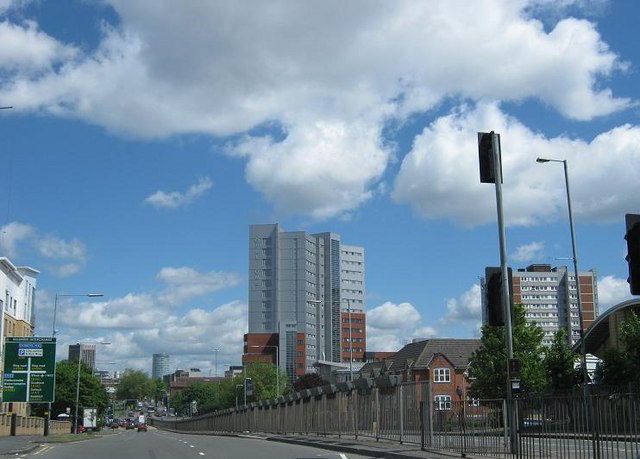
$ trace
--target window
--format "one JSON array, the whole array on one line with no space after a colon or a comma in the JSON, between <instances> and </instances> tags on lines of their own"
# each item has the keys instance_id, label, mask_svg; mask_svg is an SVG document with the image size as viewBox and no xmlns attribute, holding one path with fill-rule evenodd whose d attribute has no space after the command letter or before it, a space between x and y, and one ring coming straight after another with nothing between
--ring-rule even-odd
<instances>
[{"instance_id":1,"label":"window","mask_svg":"<svg viewBox=\"0 0 640 459\"><path fill-rule=\"evenodd\" d=\"M450 369L448 368L435 368L434 371L434 382L450 382Z\"/></svg>"},{"instance_id":2,"label":"window","mask_svg":"<svg viewBox=\"0 0 640 459\"><path fill-rule=\"evenodd\" d=\"M434 408L437 410L450 410L451 408L451 396L447 395L438 395L434 396Z\"/></svg>"}]
</instances>

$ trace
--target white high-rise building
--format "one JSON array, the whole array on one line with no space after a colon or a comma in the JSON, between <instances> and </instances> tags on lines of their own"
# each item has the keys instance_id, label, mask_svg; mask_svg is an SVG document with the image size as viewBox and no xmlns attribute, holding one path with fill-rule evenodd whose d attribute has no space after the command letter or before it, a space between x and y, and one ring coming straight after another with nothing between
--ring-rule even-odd
<instances>
[{"instance_id":1,"label":"white high-rise building","mask_svg":"<svg viewBox=\"0 0 640 459\"><path fill-rule=\"evenodd\" d=\"M357 342L358 346L350 346L350 354L354 360L363 360L365 350L365 256L363 247L342 244L340 236L334 233L309 234L303 231L283 232L277 224L251 225L249 240L249 332L245 339L244 362L259 361L277 362L282 370L286 371L290 380L314 370L313 363L322 360L338 362L344 358L344 348L350 341ZM353 326L349 332L349 318Z\"/></svg>"},{"instance_id":2,"label":"white high-rise building","mask_svg":"<svg viewBox=\"0 0 640 459\"><path fill-rule=\"evenodd\" d=\"M546 264L534 264L513 272L513 302L524 306L526 321L538 323L544 331L543 345L550 346L553 342L555 333L561 328L566 329L571 339L571 344L575 344L580 338L580 325L578 306L578 286L573 270L569 271L566 267L552 267ZM593 270L578 273L581 298L583 323L582 327L584 331L598 318L597 274ZM483 295L483 319L487 320L486 314L487 310L486 295ZM481 284L485 289L485 278Z\"/></svg>"},{"instance_id":3,"label":"white high-rise building","mask_svg":"<svg viewBox=\"0 0 640 459\"><path fill-rule=\"evenodd\" d=\"M170 374L169 365L169 355L165 353L157 353L153 354L152 361L152 379L162 379L166 375Z\"/></svg>"}]
</instances>

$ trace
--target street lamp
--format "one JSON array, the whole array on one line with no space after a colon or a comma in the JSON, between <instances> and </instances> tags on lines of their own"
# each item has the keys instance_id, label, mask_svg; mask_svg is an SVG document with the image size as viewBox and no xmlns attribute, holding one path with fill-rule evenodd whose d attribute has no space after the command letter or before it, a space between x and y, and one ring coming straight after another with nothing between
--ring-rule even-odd
<instances>
[{"instance_id":1,"label":"street lamp","mask_svg":"<svg viewBox=\"0 0 640 459\"><path fill-rule=\"evenodd\" d=\"M70 294L66 294L56 293L54 303L54 308L52 326L52 337L56 338L55 337L56 333L56 324L57 308L58 298L62 297L66 297L83 296L91 298L100 297L104 296L104 294L100 293ZM52 403L50 402L48 403L47 426L47 436L50 428L51 413ZM55 385L55 363L54 365L54 387ZM5 108L13 108L11 107L0 107L0 109Z\"/></svg>"},{"instance_id":2,"label":"street lamp","mask_svg":"<svg viewBox=\"0 0 640 459\"><path fill-rule=\"evenodd\" d=\"M54 307L53 317L52 330L52 336L55 337L56 333L56 322L57 308L58 298L63 297L90 297L88 298L102 297L105 295L101 293L95 293L73 294L61 294L57 293L55 296Z\"/></svg>"},{"instance_id":3,"label":"street lamp","mask_svg":"<svg viewBox=\"0 0 640 459\"><path fill-rule=\"evenodd\" d=\"M97 343L78 343L79 345L78 359L77 374L76 400L75 409L75 433L78 434L79 432L78 413L79 407L80 385L80 377L82 360L81 357L82 357L81 348L83 344L97 344L108 345L112 343L108 342L99 342Z\"/></svg>"},{"instance_id":4,"label":"street lamp","mask_svg":"<svg viewBox=\"0 0 640 459\"><path fill-rule=\"evenodd\" d=\"M584 337L584 332L583 315L581 297L579 276L577 254L570 193L569 179L567 165L567 160L563 160L544 158L539 157L535 160L539 163L555 162L563 164L565 180L569 220L572 245L572 257L574 268L577 296L577 301L579 326L581 362L583 378L583 389L585 400L587 396L587 385L588 377L586 359L586 347Z\"/></svg>"},{"instance_id":5,"label":"street lamp","mask_svg":"<svg viewBox=\"0 0 640 459\"><path fill-rule=\"evenodd\" d=\"M276 353L276 389L277 393L276 396L280 396L279 375L279 346L273 345L257 346L259 345L251 345L250 348L263 348L261 349L271 348L275 349Z\"/></svg>"}]
</instances>

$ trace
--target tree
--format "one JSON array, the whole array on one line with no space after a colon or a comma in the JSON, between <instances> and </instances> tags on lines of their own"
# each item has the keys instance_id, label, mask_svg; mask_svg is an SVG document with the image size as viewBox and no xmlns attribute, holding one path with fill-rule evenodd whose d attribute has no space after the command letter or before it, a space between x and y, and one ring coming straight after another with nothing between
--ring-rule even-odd
<instances>
[{"instance_id":1,"label":"tree","mask_svg":"<svg viewBox=\"0 0 640 459\"><path fill-rule=\"evenodd\" d=\"M161 378L157 378L151 381L151 387L153 392L153 396L154 402L157 406L158 400L162 400L167 392L167 385L163 382Z\"/></svg>"},{"instance_id":2,"label":"tree","mask_svg":"<svg viewBox=\"0 0 640 459\"><path fill-rule=\"evenodd\" d=\"M220 395L219 384L199 381L176 393L171 402L171 406L179 413L203 414L223 408ZM192 412L192 402L195 402L197 413Z\"/></svg>"},{"instance_id":3,"label":"tree","mask_svg":"<svg viewBox=\"0 0 640 459\"><path fill-rule=\"evenodd\" d=\"M320 374L314 373L308 373L301 376L294 382L293 387L293 391L299 392L303 390L330 384L319 375Z\"/></svg>"},{"instance_id":4,"label":"tree","mask_svg":"<svg viewBox=\"0 0 640 459\"><path fill-rule=\"evenodd\" d=\"M61 361L56 364L55 399L51 406L51 419L55 419L59 414L66 413L68 409L74 415L76 411L76 400L79 386L79 399L78 412L81 417L83 408L96 408L98 417L101 418L109 404L109 397L105 388L101 384L99 379L93 376L91 368L85 364L81 362L80 373L80 383L78 387L78 362L66 361ZM33 411L43 415L44 405L40 405Z\"/></svg>"},{"instance_id":5,"label":"tree","mask_svg":"<svg viewBox=\"0 0 640 459\"><path fill-rule=\"evenodd\" d=\"M544 361L543 361L549 389L554 392L564 392L572 389L577 386L581 379L581 372L576 370L575 363L579 356L572 349L569 343L568 336L566 329L562 328L556 333L551 347L546 351Z\"/></svg>"},{"instance_id":6,"label":"tree","mask_svg":"<svg viewBox=\"0 0 640 459\"><path fill-rule=\"evenodd\" d=\"M116 395L119 400L141 400L145 397L152 396L154 395L154 389L152 386L151 380L144 372L137 370L127 369L120 380L117 389Z\"/></svg>"},{"instance_id":7,"label":"tree","mask_svg":"<svg viewBox=\"0 0 640 459\"><path fill-rule=\"evenodd\" d=\"M622 345L620 349L609 348L603 356L603 361L601 366L597 370L596 377L599 383L603 385L621 385L638 382L640 379L640 316L632 312L630 316L622 325L619 332L619 340Z\"/></svg>"},{"instance_id":8,"label":"tree","mask_svg":"<svg viewBox=\"0 0 640 459\"><path fill-rule=\"evenodd\" d=\"M469 377L472 381L470 392L470 397L486 399L504 398L507 393L507 353L504 326L494 327L485 324L482 328L481 347L473 353L469 365ZM545 372L541 358L544 352L542 342L544 333L541 327L534 323L527 323L523 306L517 303L514 308L512 322L513 347L514 357L520 360L521 368L520 378L522 390L528 392L538 392L545 388L546 382Z\"/></svg>"}]
</instances>

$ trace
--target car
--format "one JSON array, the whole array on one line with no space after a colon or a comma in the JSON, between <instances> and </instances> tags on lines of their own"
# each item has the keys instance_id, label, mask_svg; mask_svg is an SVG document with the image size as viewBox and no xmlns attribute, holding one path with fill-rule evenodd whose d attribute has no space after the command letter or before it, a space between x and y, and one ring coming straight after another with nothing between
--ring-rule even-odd
<instances>
[{"instance_id":1,"label":"car","mask_svg":"<svg viewBox=\"0 0 640 459\"><path fill-rule=\"evenodd\" d=\"M127 421L126 426L126 430L135 429L135 424L131 421Z\"/></svg>"},{"instance_id":2,"label":"car","mask_svg":"<svg viewBox=\"0 0 640 459\"><path fill-rule=\"evenodd\" d=\"M139 423L137 429L138 432L142 431L147 432L147 424L145 423Z\"/></svg>"}]
</instances>

